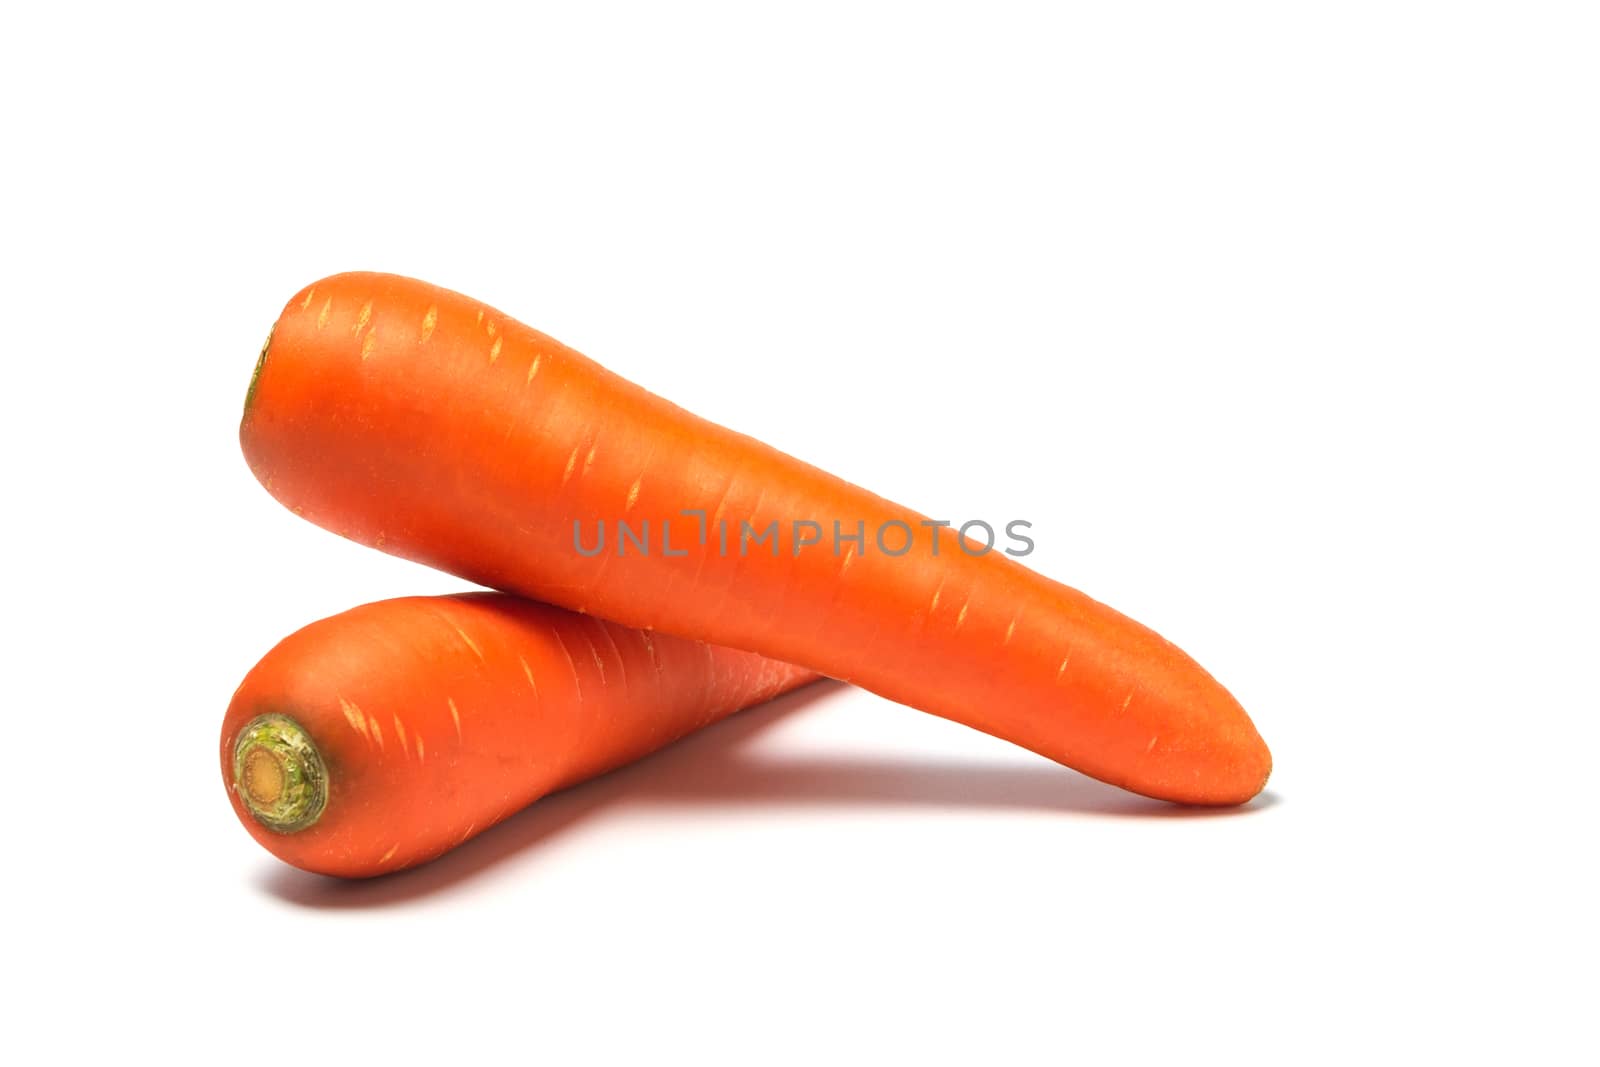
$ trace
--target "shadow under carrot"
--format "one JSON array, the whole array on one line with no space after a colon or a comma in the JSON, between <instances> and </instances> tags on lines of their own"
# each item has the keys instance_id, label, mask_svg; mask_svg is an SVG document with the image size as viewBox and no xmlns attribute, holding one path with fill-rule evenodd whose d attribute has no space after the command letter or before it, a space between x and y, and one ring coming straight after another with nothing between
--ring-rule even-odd
<instances>
[{"instance_id":1,"label":"shadow under carrot","mask_svg":"<svg viewBox=\"0 0 1600 1067\"><path fill-rule=\"evenodd\" d=\"M758 806L807 809L834 808L976 809L1051 812L1077 816L1149 819L1245 817L1278 805L1280 798L1270 790L1239 807L1183 807L1133 794L1040 759L1038 767L983 761L892 759L862 757L778 759L751 756L743 751L752 740L781 721L835 698L848 687L841 683L822 680L694 734L649 757L546 798L430 863L391 875L354 881L322 876L273 862L258 881L263 891L287 903L311 909L362 909L401 905L450 891L513 856L538 846L601 810L618 803L667 808Z\"/></svg>"}]
</instances>

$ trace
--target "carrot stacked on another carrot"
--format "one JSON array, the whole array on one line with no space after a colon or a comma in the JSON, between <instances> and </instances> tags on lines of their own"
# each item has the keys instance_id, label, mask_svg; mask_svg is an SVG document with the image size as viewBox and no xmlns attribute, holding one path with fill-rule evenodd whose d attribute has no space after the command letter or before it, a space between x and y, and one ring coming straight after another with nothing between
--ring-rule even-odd
<instances>
[{"instance_id":1,"label":"carrot stacked on another carrot","mask_svg":"<svg viewBox=\"0 0 1600 1067\"><path fill-rule=\"evenodd\" d=\"M1183 803L1234 804L1256 795L1270 774L1271 756L1245 712L1223 686L1174 645L1127 617L994 551L977 556L959 548L949 531L928 537L924 517L745 436L693 416L527 326L460 294L392 275L357 273L326 278L296 295L282 313L257 366L240 431L245 456L262 484L294 511L347 537L496 587L645 628L751 650L859 684L893 700L976 727L1126 789ZM657 531L651 550L579 552L573 531L623 521ZM742 531L787 530L797 521L814 522L830 535L829 545L772 553L764 542L749 550ZM898 523L917 534L909 551L895 556L874 534ZM662 523L672 524L672 545L661 543ZM837 540L860 530L860 543Z\"/></svg>"},{"instance_id":2,"label":"carrot stacked on another carrot","mask_svg":"<svg viewBox=\"0 0 1600 1067\"><path fill-rule=\"evenodd\" d=\"M222 773L237 814L256 840L284 861L315 872L356 878L389 873L429 860L488 828L542 796L641 757L692 731L814 679L814 673L736 650L640 631L502 594L404 598L369 604L309 625L278 644L244 679L225 716L221 741Z\"/></svg>"}]
</instances>

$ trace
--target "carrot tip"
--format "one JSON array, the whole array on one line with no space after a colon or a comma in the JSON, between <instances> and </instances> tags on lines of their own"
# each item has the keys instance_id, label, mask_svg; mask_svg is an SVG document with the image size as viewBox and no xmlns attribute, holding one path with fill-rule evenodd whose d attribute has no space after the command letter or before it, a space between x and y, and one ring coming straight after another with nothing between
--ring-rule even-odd
<instances>
[{"instance_id":1,"label":"carrot tip","mask_svg":"<svg viewBox=\"0 0 1600 1067\"><path fill-rule=\"evenodd\" d=\"M233 786L243 805L259 823L276 832L291 833L311 827L321 815L327 800L327 772L321 756L309 734L296 721L280 714L267 714L250 721L240 733L233 752Z\"/></svg>"}]
</instances>

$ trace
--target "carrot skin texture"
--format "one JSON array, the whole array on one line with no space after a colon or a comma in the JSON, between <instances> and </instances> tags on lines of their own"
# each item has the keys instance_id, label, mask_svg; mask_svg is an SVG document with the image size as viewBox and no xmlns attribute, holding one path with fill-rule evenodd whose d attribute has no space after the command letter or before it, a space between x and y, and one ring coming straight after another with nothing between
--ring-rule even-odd
<instances>
[{"instance_id":1,"label":"carrot skin texture","mask_svg":"<svg viewBox=\"0 0 1600 1067\"><path fill-rule=\"evenodd\" d=\"M492 586L643 627L748 649L852 682L888 698L984 730L1119 787L1186 804L1237 804L1260 792L1271 770L1271 756L1247 714L1228 691L1175 645L1118 612L995 551L971 556L944 530L935 555L920 515L747 437L689 414L533 329L463 295L400 276L354 272L325 279L295 295L277 321L241 424L241 445L254 474L286 507L346 537ZM867 545L770 556L764 545L740 556L737 531L797 520L865 526ZM574 548L574 521L588 531L621 520L671 521L676 557L659 552L585 556ZM897 557L880 552L873 532L889 521L905 522L919 535L915 550ZM685 509L703 510L711 530L703 542ZM717 519L734 531L728 555L719 554Z\"/></svg>"},{"instance_id":2,"label":"carrot skin texture","mask_svg":"<svg viewBox=\"0 0 1600 1067\"><path fill-rule=\"evenodd\" d=\"M365 605L311 624L278 643L246 676L224 716L220 751L224 783L237 815L255 839L280 859L308 871L350 878L391 873L434 858L546 795L642 757L692 731L817 678L815 673L740 651L642 631L496 592L402 598ZM286 715L309 734L327 768L327 805L311 827L283 834L253 818L234 782L233 757L239 732L262 715Z\"/></svg>"}]
</instances>

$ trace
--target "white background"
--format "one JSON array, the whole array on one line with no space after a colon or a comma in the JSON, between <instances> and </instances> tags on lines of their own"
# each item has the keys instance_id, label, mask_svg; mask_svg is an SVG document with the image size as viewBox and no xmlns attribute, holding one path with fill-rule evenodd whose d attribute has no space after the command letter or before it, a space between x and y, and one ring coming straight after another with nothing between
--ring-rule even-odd
<instances>
[{"instance_id":1,"label":"white background","mask_svg":"<svg viewBox=\"0 0 1600 1067\"><path fill-rule=\"evenodd\" d=\"M937 6L325 6L25 5L0 32L6 602L6 1044L36 1056L156 1053L173 1062L443 1062L1302 1063L1320 1059L1594 1061L1597 357L1600 352L1600 36L1593 5L1389 2ZM936 516L1032 519L1038 567L1157 627L1204 662L1249 708L1277 758L1267 796L1235 815L1193 816L1123 795L999 742L838 686L787 699L528 812L431 867L377 883L337 884L283 868L237 826L216 771L216 732L233 686L275 640L310 620L371 599L461 586L302 524L255 484L236 448L236 420L257 348L281 305L300 285L348 268L411 273L489 301L674 400Z\"/></svg>"}]
</instances>

